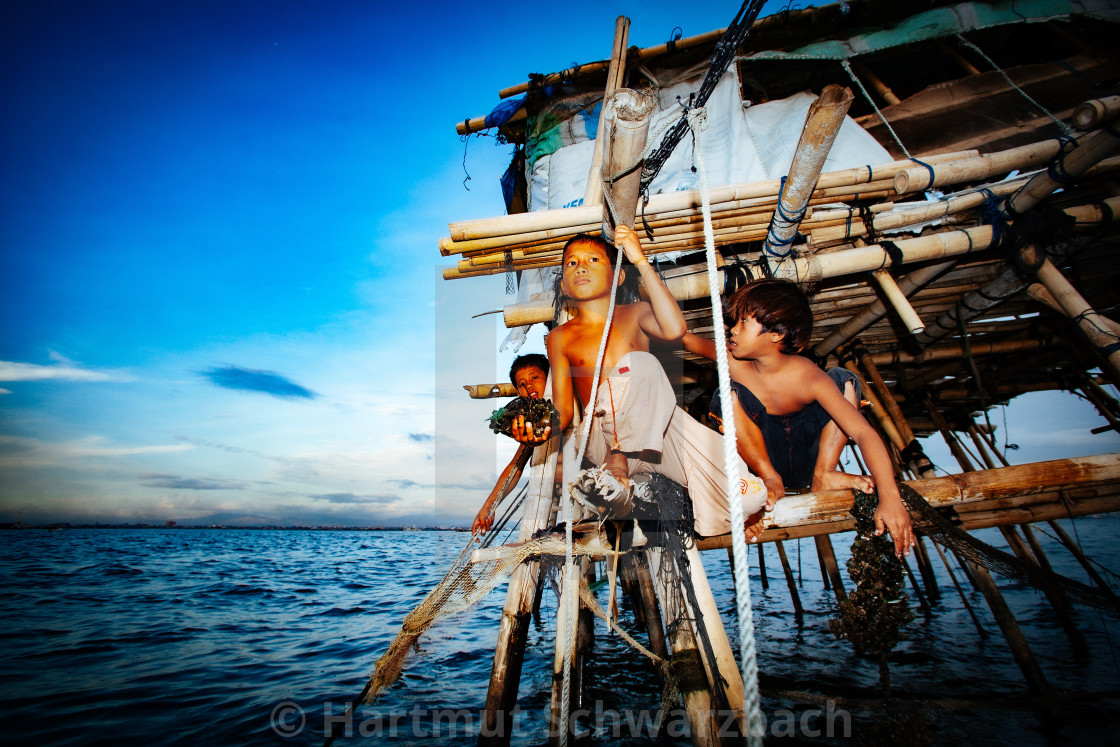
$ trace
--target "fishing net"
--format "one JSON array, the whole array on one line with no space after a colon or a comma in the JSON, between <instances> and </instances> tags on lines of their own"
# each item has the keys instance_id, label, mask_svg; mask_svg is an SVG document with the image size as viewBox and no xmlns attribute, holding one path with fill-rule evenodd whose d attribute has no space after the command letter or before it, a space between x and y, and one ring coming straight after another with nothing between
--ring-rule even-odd
<instances>
[{"instance_id":1,"label":"fishing net","mask_svg":"<svg viewBox=\"0 0 1120 747\"><path fill-rule=\"evenodd\" d=\"M951 507L934 508L916 490L903 483L899 483L900 493L913 518L915 527L939 544L956 552L966 559L1008 579L1034 587L1049 593L1068 594L1083 603L1114 615L1120 616L1120 599L1103 591L1025 561L985 543L964 530L956 513Z\"/></svg>"}]
</instances>

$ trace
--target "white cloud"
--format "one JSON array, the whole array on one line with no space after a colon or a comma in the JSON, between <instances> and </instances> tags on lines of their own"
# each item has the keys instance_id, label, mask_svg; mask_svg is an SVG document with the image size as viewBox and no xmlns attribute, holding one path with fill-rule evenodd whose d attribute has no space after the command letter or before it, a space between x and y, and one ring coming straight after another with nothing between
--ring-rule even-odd
<instances>
[{"instance_id":1,"label":"white cloud","mask_svg":"<svg viewBox=\"0 0 1120 747\"><path fill-rule=\"evenodd\" d=\"M42 365L18 362L0 361L0 381L46 381L119 382L136 380L132 376L118 372L109 372L83 368L52 352L51 357L61 362L51 365ZM0 390L0 393L11 393L6 390Z\"/></svg>"}]
</instances>

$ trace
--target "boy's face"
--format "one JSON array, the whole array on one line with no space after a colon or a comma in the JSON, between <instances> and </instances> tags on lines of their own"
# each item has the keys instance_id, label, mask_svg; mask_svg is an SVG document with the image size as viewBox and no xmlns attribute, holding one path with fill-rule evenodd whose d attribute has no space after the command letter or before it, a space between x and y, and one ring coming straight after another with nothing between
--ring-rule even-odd
<instances>
[{"instance_id":1,"label":"boy's face","mask_svg":"<svg viewBox=\"0 0 1120 747\"><path fill-rule=\"evenodd\" d=\"M781 346L782 335L777 332L764 332L761 324L753 316L749 315L739 320L731 329L728 338L728 352L734 358L740 360L753 360L762 354L771 352L776 348L780 350Z\"/></svg>"},{"instance_id":2,"label":"boy's face","mask_svg":"<svg viewBox=\"0 0 1120 747\"><path fill-rule=\"evenodd\" d=\"M564 255L562 290L565 295L577 301L593 299L608 294L614 272L607 253L597 242L579 242L569 247ZM620 274L619 284L623 279Z\"/></svg>"},{"instance_id":3,"label":"boy's face","mask_svg":"<svg viewBox=\"0 0 1120 747\"><path fill-rule=\"evenodd\" d=\"M519 369L515 374L514 383L520 396L532 399L542 398L545 391L547 376L539 367L529 365Z\"/></svg>"}]
</instances>

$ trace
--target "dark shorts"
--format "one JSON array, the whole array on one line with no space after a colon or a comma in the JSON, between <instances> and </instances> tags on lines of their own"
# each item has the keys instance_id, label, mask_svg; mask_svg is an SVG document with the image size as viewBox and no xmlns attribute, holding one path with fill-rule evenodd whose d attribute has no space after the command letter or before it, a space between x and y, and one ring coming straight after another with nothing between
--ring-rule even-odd
<instances>
[{"instance_id":1,"label":"dark shorts","mask_svg":"<svg viewBox=\"0 0 1120 747\"><path fill-rule=\"evenodd\" d=\"M820 434L832 418L818 402L814 402L800 412L780 416L770 415L762 404L748 388L732 380L731 386L745 412L759 428L763 437L771 464L781 477L786 488L791 489L806 487L811 484L818 453ZM843 393L846 382L852 382L858 399L861 395L860 383L856 375L844 368L834 367L825 372ZM711 414L722 422L721 405L718 392L712 397Z\"/></svg>"}]
</instances>

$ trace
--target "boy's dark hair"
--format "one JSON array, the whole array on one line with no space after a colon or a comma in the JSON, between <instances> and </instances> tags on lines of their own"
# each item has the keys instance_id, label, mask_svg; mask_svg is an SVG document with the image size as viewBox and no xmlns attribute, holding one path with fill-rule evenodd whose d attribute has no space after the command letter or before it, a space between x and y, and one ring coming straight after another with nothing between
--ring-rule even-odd
<instances>
[{"instance_id":1,"label":"boy's dark hair","mask_svg":"<svg viewBox=\"0 0 1120 747\"><path fill-rule=\"evenodd\" d=\"M582 243L589 243L599 246L605 253L612 267L617 263L619 255L619 251L617 247L605 239L601 236L595 236L585 233L581 233L574 236L565 243L562 253L562 258L571 246Z\"/></svg>"},{"instance_id":2,"label":"boy's dark hair","mask_svg":"<svg viewBox=\"0 0 1120 747\"><path fill-rule=\"evenodd\" d=\"M510 381L515 384L516 374L522 369L530 367L535 367L540 370L547 376L549 372L549 362L547 356L537 353L521 355L514 359L510 371Z\"/></svg>"},{"instance_id":3,"label":"boy's dark hair","mask_svg":"<svg viewBox=\"0 0 1120 747\"><path fill-rule=\"evenodd\" d=\"M611 267L615 268L620 256L619 248L600 236L594 236L583 232L574 236L565 243L562 256L566 253L569 247L579 243L589 243L597 245L602 248L607 257ZM636 279L632 273L628 271L630 265L622 267L622 282L615 291L616 303L627 304L641 300ZM556 273L554 288L554 297L557 301L556 313L558 317L562 300L564 296L561 286L563 277L562 270Z\"/></svg>"},{"instance_id":4,"label":"boy's dark hair","mask_svg":"<svg viewBox=\"0 0 1120 747\"><path fill-rule=\"evenodd\" d=\"M782 334L781 349L784 354L796 354L808 344L812 332L813 318L808 299L799 286L791 281L779 279L761 279L752 282L736 291L728 300L728 312L735 321L751 316L759 322L764 333L776 332Z\"/></svg>"}]
</instances>

